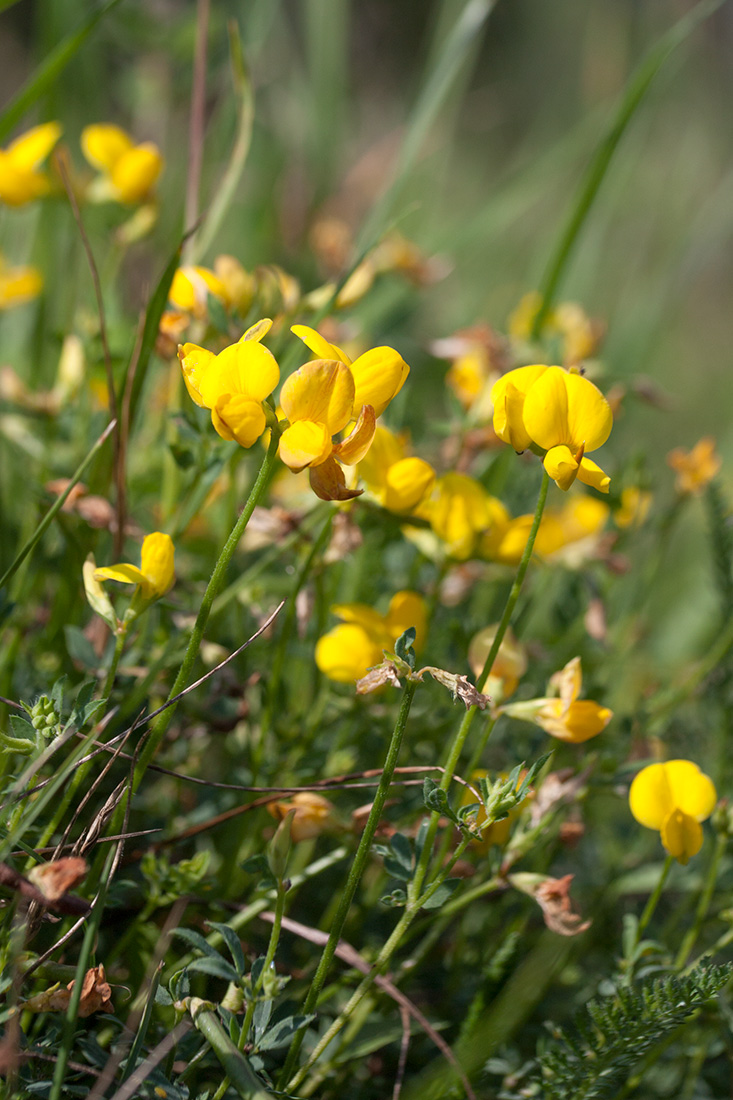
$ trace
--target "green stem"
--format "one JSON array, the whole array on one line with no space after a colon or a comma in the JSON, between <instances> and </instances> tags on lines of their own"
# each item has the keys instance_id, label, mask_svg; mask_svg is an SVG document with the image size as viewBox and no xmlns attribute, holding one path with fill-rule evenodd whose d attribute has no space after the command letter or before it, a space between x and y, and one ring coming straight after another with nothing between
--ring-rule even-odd
<instances>
[{"instance_id":1,"label":"green stem","mask_svg":"<svg viewBox=\"0 0 733 1100\"><path fill-rule=\"evenodd\" d=\"M410 926L422 907L444 882L455 864L470 843L472 838L467 836L462 840L450 860L420 896L408 902L405 910L390 936L382 948L368 973L354 992L349 1000L313 1050L308 1060L288 1083L287 1088L289 1093L294 1092L302 1082L310 1069L350 1018L377 978L386 969Z\"/></svg>"},{"instance_id":2,"label":"green stem","mask_svg":"<svg viewBox=\"0 0 733 1100\"><path fill-rule=\"evenodd\" d=\"M118 666L123 652L126 639L128 624L124 619L117 629L116 636L115 647L112 658L105 680L100 697L105 699L109 698L116 676Z\"/></svg>"},{"instance_id":3,"label":"green stem","mask_svg":"<svg viewBox=\"0 0 733 1100\"><path fill-rule=\"evenodd\" d=\"M476 685L479 691L483 689L498 653L516 605L529 564L544 510L550 478L544 469L532 526L491 647ZM449 751L440 785L445 792L450 785L464 745L477 711L477 705L466 710ZM416 869L413 885L416 892L421 889L428 867L441 814L433 812L420 860ZM472 763L478 759L487 742L493 726L490 722L480 743L480 751L473 756Z\"/></svg>"},{"instance_id":4,"label":"green stem","mask_svg":"<svg viewBox=\"0 0 733 1100\"><path fill-rule=\"evenodd\" d=\"M385 764L365 828L360 839L359 845L335 914L327 941L302 1009L304 1016L312 1013L317 1003L340 938L353 898L362 876L370 851L372 840L381 816L393 776L412 701L417 684L409 681L403 691L402 701L390 743ZM281 1077L281 1086L289 1080L304 1037L304 1030L300 1029L294 1037L284 1065Z\"/></svg>"},{"instance_id":5,"label":"green stem","mask_svg":"<svg viewBox=\"0 0 733 1100\"><path fill-rule=\"evenodd\" d=\"M286 891L283 880L279 880L277 886L277 892L273 923L265 959L257 981L253 988L252 995L248 1003L244 1021L242 1026L238 1045L240 1050L244 1048L249 1032L257 1001L257 996L263 985L268 969L272 965L280 938Z\"/></svg>"},{"instance_id":6,"label":"green stem","mask_svg":"<svg viewBox=\"0 0 733 1100\"><path fill-rule=\"evenodd\" d=\"M210 578L190 637L184 658L168 697L169 702L185 688L197 655L214 600L224 585L227 569L252 514L269 484L270 476L276 462L279 437L278 431L273 426L267 452L247 501L224 546ZM133 793L137 789L169 726L175 710L175 704L168 707L160 716L150 731L141 753L133 779Z\"/></svg>"},{"instance_id":7,"label":"green stem","mask_svg":"<svg viewBox=\"0 0 733 1100\"><path fill-rule=\"evenodd\" d=\"M709 908L716 884L720 862L727 845L727 837L718 833L716 840L716 846L707 873L704 885L700 895L693 925L688 931L681 944L674 965L675 970L681 970L685 965L694 946Z\"/></svg>"},{"instance_id":8,"label":"green stem","mask_svg":"<svg viewBox=\"0 0 733 1100\"><path fill-rule=\"evenodd\" d=\"M627 955L627 969L624 984L630 985L632 981L635 962L634 953L642 938L643 934L651 919L657 906L674 859L671 855L667 855L658 881L654 890L648 900L638 923L635 935L630 949Z\"/></svg>"}]
</instances>

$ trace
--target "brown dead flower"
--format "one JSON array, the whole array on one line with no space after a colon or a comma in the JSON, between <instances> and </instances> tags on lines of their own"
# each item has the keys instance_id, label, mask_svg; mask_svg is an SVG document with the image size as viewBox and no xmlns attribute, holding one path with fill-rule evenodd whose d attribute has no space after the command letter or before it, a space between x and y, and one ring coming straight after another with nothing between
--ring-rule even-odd
<instances>
[{"instance_id":1,"label":"brown dead flower","mask_svg":"<svg viewBox=\"0 0 733 1100\"><path fill-rule=\"evenodd\" d=\"M84 879L88 869L88 865L84 859L76 857L66 857L35 866L28 873L27 877L41 892L49 901L56 901Z\"/></svg>"},{"instance_id":2,"label":"brown dead flower","mask_svg":"<svg viewBox=\"0 0 733 1100\"><path fill-rule=\"evenodd\" d=\"M96 1012L113 1013L114 1009L111 998L111 988L105 977L104 966L101 964L88 970L84 976L78 1013L79 1018L85 1018ZM21 1004L19 1008L34 1012L66 1012L70 1001L75 983L73 979L63 990L58 983Z\"/></svg>"},{"instance_id":3,"label":"brown dead flower","mask_svg":"<svg viewBox=\"0 0 733 1100\"><path fill-rule=\"evenodd\" d=\"M517 873L507 877L511 885L533 898L541 907L546 926L559 935L568 936L576 935L590 928L591 921L582 921L581 915L573 910L569 891L573 877L571 873L559 878L530 873Z\"/></svg>"}]
</instances>

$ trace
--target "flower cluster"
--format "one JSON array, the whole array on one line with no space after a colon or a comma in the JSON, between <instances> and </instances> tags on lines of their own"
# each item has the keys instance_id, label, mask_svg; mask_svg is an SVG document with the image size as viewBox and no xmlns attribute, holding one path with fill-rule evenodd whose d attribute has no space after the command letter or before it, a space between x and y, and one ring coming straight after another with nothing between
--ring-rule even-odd
<instances>
[{"instance_id":1,"label":"flower cluster","mask_svg":"<svg viewBox=\"0 0 733 1100\"><path fill-rule=\"evenodd\" d=\"M427 610L425 602L419 594L409 591L401 591L392 596L386 616L381 614L367 605L354 603L333 606L332 611L343 621L318 640L315 651L316 665L327 677L337 682L352 683L363 676L369 668L381 663L384 650L392 649L397 639L412 626L416 631L415 649L419 650L424 640L427 622Z\"/></svg>"},{"instance_id":2,"label":"flower cluster","mask_svg":"<svg viewBox=\"0 0 733 1100\"><path fill-rule=\"evenodd\" d=\"M610 477L585 455L601 446L610 434L613 418L609 403L593 383L581 375L556 366L530 365L514 369L503 376L493 385L492 396L494 403L494 429L498 437L519 453L531 447L542 453L545 470L561 489L567 490L577 478L602 492L608 492Z\"/></svg>"}]
</instances>

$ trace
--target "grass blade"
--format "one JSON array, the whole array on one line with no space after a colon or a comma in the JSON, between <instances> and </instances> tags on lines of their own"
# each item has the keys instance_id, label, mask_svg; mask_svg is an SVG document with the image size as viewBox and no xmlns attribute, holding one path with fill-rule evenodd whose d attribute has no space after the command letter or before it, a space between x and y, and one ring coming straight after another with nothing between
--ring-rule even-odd
<instances>
[{"instance_id":1,"label":"grass blade","mask_svg":"<svg viewBox=\"0 0 733 1100\"><path fill-rule=\"evenodd\" d=\"M703 21L721 7L725 0L704 0L668 30L658 42L649 50L634 74L606 133L596 150L577 191L571 211L540 284L541 306L534 320L530 339L537 339L552 305L571 253L605 176L618 144L658 73L670 55L694 30Z\"/></svg>"},{"instance_id":2,"label":"grass blade","mask_svg":"<svg viewBox=\"0 0 733 1100\"><path fill-rule=\"evenodd\" d=\"M0 141L5 139L26 112L44 93L72 60L102 17L118 4L120 0L107 0L107 2L92 12L76 31L67 36L50 52L31 77L12 99L0 116ZM14 1L4 3L0 0L0 12Z\"/></svg>"}]
</instances>

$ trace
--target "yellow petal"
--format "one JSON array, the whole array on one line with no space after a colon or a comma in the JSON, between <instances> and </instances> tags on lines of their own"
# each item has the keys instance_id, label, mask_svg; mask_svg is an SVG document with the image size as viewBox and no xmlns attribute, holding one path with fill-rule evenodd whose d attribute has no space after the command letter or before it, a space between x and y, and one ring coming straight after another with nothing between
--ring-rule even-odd
<instances>
[{"instance_id":1,"label":"yellow petal","mask_svg":"<svg viewBox=\"0 0 733 1100\"><path fill-rule=\"evenodd\" d=\"M565 711L578 698L582 685L582 671L580 657L576 656L567 663L563 669L553 675L550 680L550 689L557 692Z\"/></svg>"},{"instance_id":2,"label":"yellow petal","mask_svg":"<svg viewBox=\"0 0 733 1100\"><path fill-rule=\"evenodd\" d=\"M279 442L279 454L282 461L291 469L297 471L313 464L318 465L328 458L333 448L329 431L325 425L308 420L298 420L283 432Z\"/></svg>"},{"instance_id":3,"label":"yellow petal","mask_svg":"<svg viewBox=\"0 0 733 1100\"><path fill-rule=\"evenodd\" d=\"M94 580L111 580L138 585L146 585L146 579L141 569L130 563L121 563L114 566L97 568L94 572Z\"/></svg>"},{"instance_id":4,"label":"yellow petal","mask_svg":"<svg viewBox=\"0 0 733 1100\"><path fill-rule=\"evenodd\" d=\"M133 142L124 130L115 125L107 124L97 124L88 126L82 131L81 140L82 151L87 161L97 168L109 174L119 158L133 148Z\"/></svg>"},{"instance_id":5,"label":"yellow petal","mask_svg":"<svg viewBox=\"0 0 733 1100\"><path fill-rule=\"evenodd\" d=\"M207 407L214 408L224 395L238 395L260 403L273 391L279 380L279 368L275 359L267 349L255 341L230 345L217 355L214 362L207 364L207 370L200 377L200 394Z\"/></svg>"},{"instance_id":6,"label":"yellow petal","mask_svg":"<svg viewBox=\"0 0 733 1100\"><path fill-rule=\"evenodd\" d=\"M252 447L266 429L266 418L262 403L240 394L231 394L220 398L212 411L212 422L215 429L222 438L235 441L245 448Z\"/></svg>"},{"instance_id":7,"label":"yellow petal","mask_svg":"<svg viewBox=\"0 0 733 1100\"><path fill-rule=\"evenodd\" d=\"M370 405L364 405L354 426L348 437L334 447L334 453L340 462L350 466L360 462L368 452L375 434L376 424L374 410Z\"/></svg>"},{"instance_id":8,"label":"yellow petal","mask_svg":"<svg viewBox=\"0 0 733 1100\"><path fill-rule=\"evenodd\" d=\"M49 183L44 174L31 169L20 169L15 166L11 157L6 151L0 150L0 201L12 206L21 206L45 195L49 189Z\"/></svg>"},{"instance_id":9,"label":"yellow petal","mask_svg":"<svg viewBox=\"0 0 733 1100\"><path fill-rule=\"evenodd\" d=\"M528 390L548 369L545 365L535 364L514 369L499 378L492 388L491 395L494 406L493 424L495 432L500 439L510 445L515 451L520 452L528 448L532 439L525 426L523 419L524 404Z\"/></svg>"},{"instance_id":10,"label":"yellow petal","mask_svg":"<svg viewBox=\"0 0 733 1100\"><path fill-rule=\"evenodd\" d=\"M314 329L303 325L293 325L290 330L303 341L309 349L313 351L321 359L336 359L347 366L351 366L351 360L337 345L330 343Z\"/></svg>"},{"instance_id":11,"label":"yellow petal","mask_svg":"<svg viewBox=\"0 0 733 1100\"><path fill-rule=\"evenodd\" d=\"M613 422L613 415L609 404L599 389L584 376L573 372L565 374L564 379L568 397L567 414L570 434L568 442L577 447L584 445L586 453L595 450L605 442L610 434Z\"/></svg>"},{"instance_id":12,"label":"yellow petal","mask_svg":"<svg viewBox=\"0 0 733 1100\"><path fill-rule=\"evenodd\" d=\"M49 122L35 127L15 139L8 147L7 151L17 169L21 171L29 171L36 168L47 157L62 134L62 128L58 122Z\"/></svg>"},{"instance_id":13,"label":"yellow petal","mask_svg":"<svg viewBox=\"0 0 733 1100\"><path fill-rule=\"evenodd\" d=\"M703 835L701 825L693 818L677 808L667 815L661 827L661 837L663 845L667 852L675 858L682 864L687 864L690 858L698 853L703 844Z\"/></svg>"},{"instance_id":14,"label":"yellow petal","mask_svg":"<svg viewBox=\"0 0 733 1100\"><path fill-rule=\"evenodd\" d=\"M577 700L570 704L564 716L564 722L566 734L562 739L574 743L582 743L600 734L608 724L612 717L612 712L609 708L603 707L591 700Z\"/></svg>"},{"instance_id":15,"label":"yellow petal","mask_svg":"<svg viewBox=\"0 0 733 1100\"><path fill-rule=\"evenodd\" d=\"M120 202L130 204L139 202L149 195L163 169L163 160L157 147L151 143L146 143L133 148L119 157L110 170L110 176Z\"/></svg>"},{"instance_id":16,"label":"yellow petal","mask_svg":"<svg viewBox=\"0 0 733 1100\"><path fill-rule=\"evenodd\" d=\"M664 763L656 763L646 767L636 775L632 782L629 794L629 802L632 815L639 823L648 828L661 829L663 822L675 807Z\"/></svg>"},{"instance_id":17,"label":"yellow petal","mask_svg":"<svg viewBox=\"0 0 733 1100\"><path fill-rule=\"evenodd\" d=\"M431 491L435 483L435 470L425 461L416 457L407 457L393 464L387 469L382 503L387 510L395 512L408 512L415 508Z\"/></svg>"},{"instance_id":18,"label":"yellow petal","mask_svg":"<svg viewBox=\"0 0 733 1100\"><path fill-rule=\"evenodd\" d=\"M699 821L705 820L713 811L717 797L715 787L711 779L701 771L697 765L690 761L677 759L668 761L663 765L674 805L690 816Z\"/></svg>"},{"instance_id":19,"label":"yellow petal","mask_svg":"<svg viewBox=\"0 0 733 1100\"><path fill-rule=\"evenodd\" d=\"M141 569L149 585L156 596L162 596L171 588L174 582L174 544L169 535L161 532L153 532L145 537L141 551Z\"/></svg>"},{"instance_id":20,"label":"yellow petal","mask_svg":"<svg viewBox=\"0 0 733 1100\"><path fill-rule=\"evenodd\" d=\"M567 491L576 479L580 466L570 449L565 445L550 447L544 459L544 466L550 478L554 480L560 489Z\"/></svg>"},{"instance_id":21,"label":"yellow petal","mask_svg":"<svg viewBox=\"0 0 733 1100\"><path fill-rule=\"evenodd\" d=\"M318 465L312 465L309 470L309 478L311 489L320 499L328 501L348 501L354 499L364 492L360 489L351 489L346 486L345 476L341 467L332 457L329 457Z\"/></svg>"},{"instance_id":22,"label":"yellow petal","mask_svg":"<svg viewBox=\"0 0 733 1100\"><path fill-rule=\"evenodd\" d=\"M396 641L404 631L411 627L415 627L416 633L415 648L419 650L424 643L427 629L427 608L425 600L417 593L410 591L400 591L392 597L386 619L386 626L392 636L392 640Z\"/></svg>"},{"instance_id":23,"label":"yellow petal","mask_svg":"<svg viewBox=\"0 0 733 1100\"><path fill-rule=\"evenodd\" d=\"M405 457L405 446L401 439L393 432L381 425L377 425L373 441L368 453L359 464L359 475L374 492L383 487L387 471Z\"/></svg>"},{"instance_id":24,"label":"yellow petal","mask_svg":"<svg viewBox=\"0 0 733 1100\"><path fill-rule=\"evenodd\" d=\"M568 388L566 384L567 373L559 367L548 367L543 373L529 388L526 395L523 414L524 425L531 439L547 451L559 444L572 445L568 422ZM582 443L582 439L573 448L574 454Z\"/></svg>"},{"instance_id":25,"label":"yellow petal","mask_svg":"<svg viewBox=\"0 0 733 1100\"><path fill-rule=\"evenodd\" d=\"M38 296L43 286L43 278L37 268L30 267L16 267L0 272L0 310L12 308L23 304Z\"/></svg>"},{"instance_id":26,"label":"yellow petal","mask_svg":"<svg viewBox=\"0 0 733 1100\"><path fill-rule=\"evenodd\" d=\"M386 346L372 349L359 356L353 363L351 369L355 384L354 409L359 409L364 404L370 405L374 408L375 416L379 417L390 402L403 387L410 369L396 350Z\"/></svg>"},{"instance_id":27,"label":"yellow petal","mask_svg":"<svg viewBox=\"0 0 733 1100\"><path fill-rule=\"evenodd\" d=\"M178 309L194 314L202 319L206 316L208 295L211 294L223 301L225 296L225 288L221 282L214 273L205 267L188 265L176 270L169 293L169 302Z\"/></svg>"},{"instance_id":28,"label":"yellow petal","mask_svg":"<svg viewBox=\"0 0 733 1100\"><path fill-rule=\"evenodd\" d=\"M333 359L310 361L291 375L285 382L281 390L280 403L287 418L291 423L301 420L308 420L325 425L330 436L342 430L351 418L354 405L354 381L349 368Z\"/></svg>"},{"instance_id":29,"label":"yellow petal","mask_svg":"<svg viewBox=\"0 0 733 1100\"><path fill-rule=\"evenodd\" d=\"M382 658L382 650L372 640L365 630L357 624L340 624L318 640L315 650L315 659L318 667L329 679L346 683L352 682L364 675L369 668L379 663Z\"/></svg>"},{"instance_id":30,"label":"yellow petal","mask_svg":"<svg viewBox=\"0 0 733 1100\"><path fill-rule=\"evenodd\" d=\"M611 479L596 463L584 456L581 460L577 476L580 481L590 486L603 493L608 493Z\"/></svg>"},{"instance_id":31,"label":"yellow petal","mask_svg":"<svg viewBox=\"0 0 733 1100\"><path fill-rule=\"evenodd\" d=\"M270 318L263 318L247 329L240 339L240 342L259 342L267 335L271 328L273 323ZM218 257L218 261L226 258L224 257Z\"/></svg>"},{"instance_id":32,"label":"yellow petal","mask_svg":"<svg viewBox=\"0 0 733 1100\"><path fill-rule=\"evenodd\" d=\"M356 602L331 606L331 611L345 622L356 623L364 629L370 636L375 644L381 648L389 644L391 637L390 631L386 628L385 617L369 605Z\"/></svg>"},{"instance_id":33,"label":"yellow petal","mask_svg":"<svg viewBox=\"0 0 733 1100\"><path fill-rule=\"evenodd\" d=\"M197 345L190 343L178 346L178 356L181 366L185 384L190 397L199 407L211 407L202 397L200 391L201 383L204 376L211 367L216 357L213 353Z\"/></svg>"}]
</instances>

